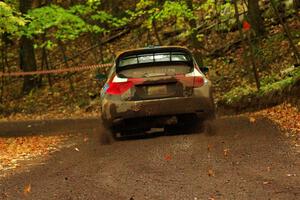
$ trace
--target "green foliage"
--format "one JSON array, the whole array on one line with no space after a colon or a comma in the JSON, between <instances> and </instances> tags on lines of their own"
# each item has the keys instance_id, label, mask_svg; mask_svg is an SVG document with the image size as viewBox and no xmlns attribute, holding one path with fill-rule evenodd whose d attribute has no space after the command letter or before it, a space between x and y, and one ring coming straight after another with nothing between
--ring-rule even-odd
<instances>
[{"instance_id":1,"label":"green foliage","mask_svg":"<svg viewBox=\"0 0 300 200\"><path fill-rule=\"evenodd\" d=\"M88 32L88 26L83 19L73 14L69 11L63 8L53 5L48 6L34 9L28 12L26 16L29 22L25 28L24 26L23 34L29 37L33 37L31 36L46 33L52 28L55 28L55 31L52 29L51 35L53 35L56 39L63 40L70 40L74 39L84 32Z\"/></svg>"},{"instance_id":2,"label":"green foliage","mask_svg":"<svg viewBox=\"0 0 300 200\"><path fill-rule=\"evenodd\" d=\"M221 30L226 30L230 31L234 26L236 24L236 20L234 16L235 14L234 6L230 3L227 2L227 3L220 6L220 20L222 23L217 28Z\"/></svg>"},{"instance_id":3,"label":"green foliage","mask_svg":"<svg viewBox=\"0 0 300 200\"><path fill-rule=\"evenodd\" d=\"M92 31L96 32L97 33L109 31L110 30L105 30L104 28L100 27L101 25L109 29L110 28L118 28L126 25L129 21L129 19L124 17L120 19L115 17L107 12L105 11L100 10L99 6L101 5L99 1L92 0L94 1L89 0L86 4L82 4L71 7L69 10L71 13L81 17L91 25L92 25Z\"/></svg>"},{"instance_id":4,"label":"green foliage","mask_svg":"<svg viewBox=\"0 0 300 200\"><path fill-rule=\"evenodd\" d=\"M259 91L258 95L262 96L263 95L267 94L273 91L280 91L293 84L295 79L293 77L290 77L286 78L282 80L275 82L271 84L264 85L261 90L262 91Z\"/></svg>"},{"instance_id":5,"label":"green foliage","mask_svg":"<svg viewBox=\"0 0 300 200\"><path fill-rule=\"evenodd\" d=\"M288 15L295 14L298 12L295 9L294 5L293 7L293 0L273 0L274 3L280 11L282 15ZM264 12L263 15L264 19L270 21L275 21L277 20L277 16L275 14L274 9L270 6L268 8L267 6Z\"/></svg>"},{"instance_id":6,"label":"green foliage","mask_svg":"<svg viewBox=\"0 0 300 200\"><path fill-rule=\"evenodd\" d=\"M237 87L231 90L222 97L222 100L226 102L228 104L230 104L234 102L239 101L242 97L247 96L255 92L255 88L248 85L243 86Z\"/></svg>"},{"instance_id":7,"label":"green foliage","mask_svg":"<svg viewBox=\"0 0 300 200\"><path fill-rule=\"evenodd\" d=\"M278 75L274 75L263 78L261 84L262 85L262 89L258 92L258 95L262 96L269 93L273 91L281 91L294 84L295 84L296 81L300 79L300 69L296 69L292 71L281 77Z\"/></svg>"},{"instance_id":8,"label":"green foliage","mask_svg":"<svg viewBox=\"0 0 300 200\"><path fill-rule=\"evenodd\" d=\"M161 10L157 10L156 14L155 15L154 14L152 18L157 20L158 21L163 21L168 20L174 17L174 18L178 19L182 18L190 20L191 19L196 19L193 13L187 6L184 2L181 1L177 2L170 1L166 1L163 6Z\"/></svg>"},{"instance_id":9,"label":"green foliage","mask_svg":"<svg viewBox=\"0 0 300 200\"><path fill-rule=\"evenodd\" d=\"M204 20L211 23L211 21L217 18L221 23L216 26L215 27L216 30L221 31L228 31L232 29L236 24L235 14L235 10L233 5L230 0L225 3L216 2L216 0L207 0L207 1L200 5L199 10L203 11L205 13ZM238 7L242 10L241 8L243 8L242 5L238 4Z\"/></svg>"},{"instance_id":10,"label":"green foliage","mask_svg":"<svg viewBox=\"0 0 300 200\"><path fill-rule=\"evenodd\" d=\"M281 80L280 76L276 74L272 75L265 77L260 80L262 86L266 86L272 84Z\"/></svg>"},{"instance_id":11,"label":"green foliage","mask_svg":"<svg viewBox=\"0 0 300 200\"><path fill-rule=\"evenodd\" d=\"M27 15L25 15L26 19L28 22L26 26L22 29L22 34L28 36L26 37L31 37L43 34L45 34L50 38L54 38L61 41L72 40L77 38L84 33L90 32L91 33L100 33L109 32L112 28L124 26L128 21L126 18L122 19L118 19L114 17L110 14L104 11L99 10L100 2L101 1L89 0L84 4L79 4L66 9L56 5L51 5L33 9L29 11ZM54 44L52 42L47 41L47 46L50 47Z\"/></svg>"},{"instance_id":12,"label":"green foliage","mask_svg":"<svg viewBox=\"0 0 300 200\"><path fill-rule=\"evenodd\" d=\"M21 27L25 25L26 22L20 15L13 7L13 6L9 4L4 2L0 2L0 34L6 33L14 35L19 35L20 33L19 31Z\"/></svg>"},{"instance_id":13,"label":"green foliage","mask_svg":"<svg viewBox=\"0 0 300 200\"><path fill-rule=\"evenodd\" d=\"M139 18L143 18L145 19L144 26L151 30L152 29L153 21L160 22L158 23L165 24L171 21L171 20L175 20L177 27L186 27L186 20L189 20L195 18L194 13L189 9L188 8L185 2L186 1L171 1L169 0L165 1L163 5L156 3L156 1L152 0L141 0L137 3L135 11L127 11L130 15L132 20Z\"/></svg>"},{"instance_id":14,"label":"green foliage","mask_svg":"<svg viewBox=\"0 0 300 200\"><path fill-rule=\"evenodd\" d=\"M249 96L249 97L254 96L262 97L265 95L274 91L281 91L293 85L296 81L300 79L300 69L296 69L291 72L287 74L282 78L281 79L278 75L274 75L266 77L261 81L261 89L258 91L253 87L247 85L234 88L223 96L222 100L226 102L227 104L231 104L240 100L242 97Z\"/></svg>"},{"instance_id":15,"label":"green foliage","mask_svg":"<svg viewBox=\"0 0 300 200\"><path fill-rule=\"evenodd\" d=\"M125 26L129 21L129 19L124 17L125 18L119 19L114 17L110 14L106 12L102 11L97 11L96 13L90 16L90 19L94 20L94 23L98 24L101 23L106 23L108 27L113 28L117 28Z\"/></svg>"}]
</instances>

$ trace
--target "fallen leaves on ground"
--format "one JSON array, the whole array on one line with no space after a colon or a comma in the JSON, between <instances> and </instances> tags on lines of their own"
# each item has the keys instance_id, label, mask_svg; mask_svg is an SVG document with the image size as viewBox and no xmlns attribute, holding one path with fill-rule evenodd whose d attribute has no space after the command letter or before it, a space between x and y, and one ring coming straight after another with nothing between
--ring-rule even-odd
<instances>
[{"instance_id":1,"label":"fallen leaves on ground","mask_svg":"<svg viewBox=\"0 0 300 200\"><path fill-rule=\"evenodd\" d=\"M286 103L283 103L283 104L270 108L265 109L254 113L251 113L249 118L251 123L252 120L257 118L255 117L262 116L268 118L273 121L280 126L283 130L285 132L291 137L295 138L296 147L300 145L300 111L295 107L290 104Z\"/></svg>"},{"instance_id":2,"label":"fallen leaves on ground","mask_svg":"<svg viewBox=\"0 0 300 200\"><path fill-rule=\"evenodd\" d=\"M94 111L86 112L82 109L75 110L75 111L69 108L68 109L66 108L64 112L60 112L59 110L47 111L47 112L43 114L39 113L34 114L18 113L12 114L8 116L4 116L6 117L0 115L0 122L19 121L39 120L43 120L60 119L73 119L92 118L98 118L100 115L99 111L95 109Z\"/></svg>"},{"instance_id":3,"label":"fallen leaves on ground","mask_svg":"<svg viewBox=\"0 0 300 200\"><path fill-rule=\"evenodd\" d=\"M250 117L249 120L251 123L255 123L256 122L256 118L252 117Z\"/></svg>"},{"instance_id":4,"label":"fallen leaves on ground","mask_svg":"<svg viewBox=\"0 0 300 200\"><path fill-rule=\"evenodd\" d=\"M264 181L263 184L264 185L270 184L270 182L266 181Z\"/></svg>"},{"instance_id":5,"label":"fallen leaves on ground","mask_svg":"<svg viewBox=\"0 0 300 200\"><path fill-rule=\"evenodd\" d=\"M26 195L31 192L31 184L29 184L25 186L23 191L24 195Z\"/></svg>"},{"instance_id":6,"label":"fallen leaves on ground","mask_svg":"<svg viewBox=\"0 0 300 200\"><path fill-rule=\"evenodd\" d=\"M172 159L171 155L165 155L165 160L167 161L171 161Z\"/></svg>"},{"instance_id":7,"label":"fallen leaves on ground","mask_svg":"<svg viewBox=\"0 0 300 200\"><path fill-rule=\"evenodd\" d=\"M229 153L229 149L225 149L223 150L224 152L224 156L227 157Z\"/></svg>"},{"instance_id":8,"label":"fallen leaves on ground","mask_svg":"<svg viewBox=\"0 0 300 200\"><path fill-rule=\"evenodd\" d=\"M208 153L209 152L212 150L213 146L214 145L208 144L207 151L208 149Z\"/></svg>"},{"instance_id":9,"label":"fallen leaves on ground","mask_svg":"<svg viewBox=\"0 0 300 200\"><path fill-rule=\"evenodd\" d=\"M38 136L16 137L0 138L0 177L4 171L14 169L20 167L20 163L23 161L30 160L34 158L41 157L53 152L59 149L59 145L63 143L69 136L64 135L58 136L43 136Z\"/></svg>"},{"instance_id":10,"label":"fallen leaves on ground","mask_svg":"<svg viewBox=\"0 0 300 200\"><path fill-rule=\"evenodd\" d=\"M213 177L215 175L213 170L211 169L209 169L208 172L208 176Z\"/></svg>"},{"instance_id":11,"label":"fallen leaves on ground","mask_svg":"<svg viewBox=\"0 0 300 200\"><path fill-rule=\"evenodd\" d=\"M296 177L298 175L294 174L287 174L288 177Z\"/></svg>"}]
</instances>

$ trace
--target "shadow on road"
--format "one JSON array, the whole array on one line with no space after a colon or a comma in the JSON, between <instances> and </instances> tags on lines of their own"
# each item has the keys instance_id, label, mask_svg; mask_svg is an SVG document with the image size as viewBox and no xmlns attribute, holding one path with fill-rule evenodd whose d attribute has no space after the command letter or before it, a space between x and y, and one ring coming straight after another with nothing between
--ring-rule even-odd
<instances>
[{"instance_id":1,"label":"shadow on road","mask_svg":"<svg viewBox=\"0 0 300 200\"><path fill-rule=\"evenodd\" d=\"M75 133L87 131L101 126L101 120L97 118L91 118L89 119L70 119L54 120L32 121L26 121L4 122L0 122L0 137L14 137L22 136L45 135L57 135Z\"/></svg>"},{"instance_id":2,"label":"shadow on road","mask_svg":"<svg viewBox=\"0 0 300 200\"><path fill-rule=\"evenodd\" d=\"M149 131L146 132L142 131L132 131L129 133L125 134L121 136L114 137L113 138L112 133L109 131L102 127L104 129L99 131L99 140L102 145L110 145L118 141L118 142L134 140L143 140L152 139L165 136L191 135L196 134L204 134L208 136L212 136L216 134L217 130L217 125L216 120L212 120L214 121L198 121L194 123L190 124L183 124L170 126L163 128L154 128Z\"/></svg>"}]
</instances>

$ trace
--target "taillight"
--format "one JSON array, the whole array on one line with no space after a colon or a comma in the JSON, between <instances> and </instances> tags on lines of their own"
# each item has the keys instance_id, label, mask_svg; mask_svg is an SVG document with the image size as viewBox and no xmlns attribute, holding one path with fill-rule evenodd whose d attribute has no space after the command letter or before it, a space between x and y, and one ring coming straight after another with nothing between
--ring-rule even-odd
<instances>
[{"instance_id":1,"label":"taillight","mask_svg":"<svg viewBox=\"0 0 300 200\"><path fill-rule=\"evenodd\" d=\"M200 87L204 85L204 78L201 76L197 76L195 77L194 78L194 87Z\"/></svg>"},{"instance_id":2,"label":"taillight","mask_svg":"<svg viewBox=\"0 0 300 200\"><path fill-rule=\"evenodd\" d=\"M193 72L189 73L184 76L179 76L177 77L179 81L183 83L185 86L190 87L195 87L193 88L201 87L203 86L205 81L204 82L204 78L203 76L199 71L199 69L198 71L196 67Z\"/></svg>"},{"instance_id":3,"label":"taillight","mask_svg":"<svg viewBox=\"0 0 300 200\"><path fill-rule=\"evenodd\" d=\"M107 94L116 95L121 95L123 94L135 85L143 82L143 80L142 79L132 78L119 78L118 76L114 76L109 82L107 85L108 85L108 87L106 91Z\"/></svg>"},{"instance_id":4,"label":"taillight","mask_svg":"<svg viewBox=\"0 0 300 200\"><path fill-rule=\"evenodd\" d=\"M116 83L114 82L108 83L108 87L109 86L106 92L109 94L114 95L120 95L124 93L130 89L133 85L134 84L130 81L126 81L128 82L116 82Z\"/></svg>"}]
</instances>

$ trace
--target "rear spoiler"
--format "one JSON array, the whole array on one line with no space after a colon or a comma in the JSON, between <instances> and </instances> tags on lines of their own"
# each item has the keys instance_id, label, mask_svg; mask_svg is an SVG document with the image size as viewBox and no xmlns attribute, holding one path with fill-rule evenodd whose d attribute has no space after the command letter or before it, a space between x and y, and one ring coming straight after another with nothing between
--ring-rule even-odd
<instances>
[{"instance_id":1,"label":"rear spoiler","mask_svg":"<svg viewBox=\"0 0 300 200\"><path fill-rule=\"evenodd\" d=\"M154 63L158 65L162 64L171 63L177 64L175 63L181 64L183 63L190 66L193 66L193 58L191 52L186 49L178 48L166 49L168 48L164 48L162 49L146 49L126 52L118 56L116 60L116 71L118 72L120 68L124 69L138 66L143 65L143 66L152 65ZM123 66L119 66L121 65L121 60L125 59L123 60L130 59L136 60L134 62L134 63ZM155 60L155 55L160 53L162 54L169 55L164 59L166 60ZM184 55L186 58L186 60L173 60L175 55ZM146 55L150 57L146 62L142 62L141 63L140 58L144 56L141 55ZM169 61L168 59L167 57L169 57Z\"/></svg>"}]
</instances>

